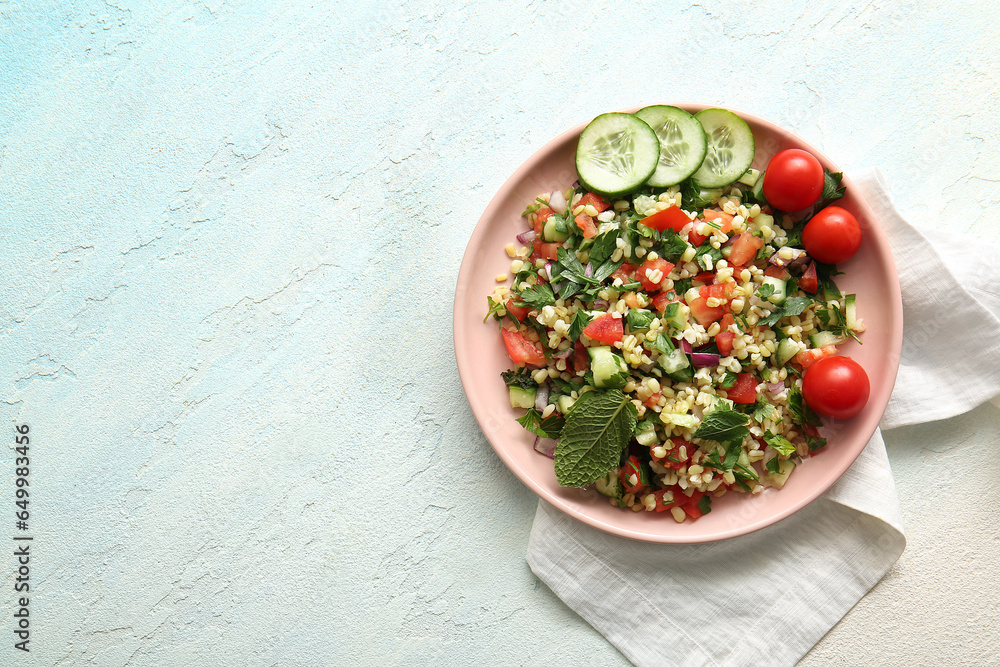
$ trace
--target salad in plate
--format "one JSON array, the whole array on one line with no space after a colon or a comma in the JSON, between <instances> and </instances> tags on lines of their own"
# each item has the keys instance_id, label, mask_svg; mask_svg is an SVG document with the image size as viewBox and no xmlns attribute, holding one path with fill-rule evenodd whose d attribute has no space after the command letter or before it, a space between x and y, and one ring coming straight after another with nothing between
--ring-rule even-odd
<instances>
[{"instance_id":1,"label":"salad in plate","mask_svg":"<svg viewBox=\"0 0 1000 667\"><path fill-rule=\"evenodd\" d=\"M729 492L760 493L770 486L779 490L800 463L826 447L819 414L845 420L860 412L868 399L869 383L863 367L837 352L839 345L864 333L854 294L842 294L835 283L839 265L848 262L862 244L861 227L851 213L833 203L843 195L839 174L830 174L807 152L791 148L773 156L762 174L751 168L755 153L753 133L742 119L725 109L706 109L693 115L677 107L657 105L635 112L602 114L583 129L576 148L577 183L538 195L523 211L526 229L504 248L512 263L488 299L487 320L493 318L513 366L502 374L511 406L523 411L517 422L536 436L535 449L552 458L559 485L595 488L614 505L634 511L669 512L678 523L710 512L712 499Z\"/></svg>"}]
</instances>

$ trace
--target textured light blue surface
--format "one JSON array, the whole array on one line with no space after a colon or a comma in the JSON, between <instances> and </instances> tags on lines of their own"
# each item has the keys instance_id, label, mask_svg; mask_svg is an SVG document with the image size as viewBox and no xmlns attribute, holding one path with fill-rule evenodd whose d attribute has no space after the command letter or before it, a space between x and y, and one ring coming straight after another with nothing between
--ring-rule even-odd
<instances>
[{"instance_id":1,"label":"textured light blue surface","mask_svg":"<svg viewBox=\"0 0 1000 667\"><path fill-rule=\"evenodd\" d=\"M0 421L32 428L32 661L12 652L10 577L3 580L0 663L51 665L626 664L622 656L535 580L522 559L536 500L501 464L476 427L458 381L451 338L451 302L463 248L488 200L518 165L559 132L605 111L653 102L698 101L743 109L793 129L847 170L878 166L911 221L981 237L995 237L1000 177L995 26L1000 10L988 4L931 8L920 2L818 2L800 10L784 3L524 2L396 3L0 2L0 243L5 267L0 292ZM947 533L974 568L966 577L921 552L946 522L917 481L941 462L924 451L953 433L945 428L888 437L904 506L918 526L900 566L805 659L891 663L907 647L924 662L976 662L961 646L922 641L940 618L923 613L898 623L901 597L925 594L942 608L981 607L988 598L971 584L975 572L996 570L996 533L958 478L934 490L966 509L983 531ZM986 408L960 420L960 452L983 445L998 419ZM0 497L13 486L12 457L6 456ZM997 636L994 617L975 627Z\"/></svg>"}]
</instances>

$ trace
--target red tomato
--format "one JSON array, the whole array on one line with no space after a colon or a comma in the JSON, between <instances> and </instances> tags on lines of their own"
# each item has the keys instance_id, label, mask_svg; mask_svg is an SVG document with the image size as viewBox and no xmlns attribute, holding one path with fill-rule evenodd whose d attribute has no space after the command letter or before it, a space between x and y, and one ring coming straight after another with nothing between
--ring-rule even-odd
<instances>
[{"instance_id":1,"label":"red tomato","mask_svg":"<svg viewBox=\"0 0 1000 667\"><path fill-rule=\"evenodd\" d=\"M547 206L542 206L536 212L535 217L534 229L539 238L542 234L545 221L554 214L553 210Z\"/></svg>"},{"instance_id":2,"label":"red tomato","mask_svg":"<svg viewBox=\"0 0 1000 667\"><path fill-rule=\"evenodd\" d=\"M763 239L752 235L749 232L745 232L736 237L731 247L731 251L727 261L732 266L745 266L754 259L758 251L764 244Z\"/></svg>"},{"instance_id":3,"label":"red tomato","mask_svg":"<svg viewBox=\"0 0 1000 667\"><path fill-rule=\"evenodd\" d=\"M818 261L828 264L835 264L847 261L856 254L860 247L862 239L862 230L856 217L848 211L838 206L829 206L823 209L807 222L802 234L803 244L808 254Z\"/></svg>"},{"instance_id":4,"label":"red tomato","mask_svg":"<svg viewBox=\"0 0 1000 667\"><path fill-rule=\"evenodd\" d=\"M581 231L584 238L594 238L597 234L597 228L592 218L584 213L582 213L573 218L576 225Z\"/></svg>"},{"instance_id":5,"label":"red tomato","mask_svg":"<svg viewBox=\"0 0 1000 667\"><path fill-rule=\"evenodd\" d=\"M808 368L821 359L834 356L838 353L835 345L830 345L820 348L816 348L804 350L796 354L795 361L804 369Z\"/></svg>"},{"instance_id":6,"label":"red tomato","mask_svg":"<svg viewBox=\"0 0 1000 667\"><path fill-rule=\"evenodd\" d=\"M503 340L510 358L516 363L523 363L529 365L543 365L545 362L545 357L542 351L534 344L526 339L519 331L507 329L502 329Z\"/></svg>"},{"instance_id":7,"label":"red tomato","mask_svg":"<svg viewBox=\"0 0 1000 667\"><path fill-rule=\"evenodd\" d=\"M732 229L732 221L734 216L724 212L712 209L705 209L702 215L703 219L714 223L719 226L722 232L729 233ZM688 233L688 241L696 246L700 246L708 237L693 230Z\"/></svg>"},{"instance_id":8,"label":"red tomato","mask_svg":"<svg viewBox=\"0 0 1000 667\"><path fill-rule=\"evenodd\" d=\"M623 318L620 317L616 318L610 313L606 313L597 317L584 328L583 333L593 339L610 345L614 343L622 340L624 334L623 327Z\"/></svg>"},{"instance_id":9,"label":"red tomato","mask_svg":"<svg viewBox=\"0 0 1000 667\"><path fill-rule=\"evenodd\" d=\"M648 477L641 462L636 456L632 455L623 467L619 470L619 478L627 493L637 493L646 487L648 483Z\"/></svg>"},{"instance_id":10,"label":"red tomato","mask_svg":"<svg viewBox=\"0 0 1000 667\"><path fill-rule=\"evenodd\" d=\"M650 395L643 403L647 408L652 408L658 405L659 401L662 396L662 392L657 392Z\"/></svg>"},{"instance_id":11,"label":"red tomato","mask_svg":"<svg viewBox=\"0 0 1000 667\"><path fill-rule=\"evenodd\" d=\"M654 297L653 298L651 304L661 315L669 303L678 301L675 295L671 292L661 292Z\"/></svg>"},{"instance_id":12,"label":"red tomato","mask_svg":"<svg viewBox=\"0 0 1000 667\"><path fill-rule=\"evenodd\" d=\"M674 268L674 264L668 262L661 258L650 260L646 260L639 268L636 272L636 277L642 284L646 291L651 292L657 291L661 289L663 280L666 279L668 273ZM653 281L648 274L659 269L661 275L658 281Z\"/></svg>"},{"instance_id":13,"label":"red tomato","mask_svg":"<svg viewBox=\"0 0 1000 667\"><path fill-rule=\"evenodd\" d=\"M538 242L535 243L531 257L532 260L543 258L547 260L554 261L558 259L557 249L562 246L562 243L556 243Z\"/></svg>"},{"instance_id":14,"label":"red tomato","mask_svg":"<svg viewBox=\"0 0 1000 667\"><path fill-rule=\"evenodd\" d=\"M611 276L612 281L616 278L621 279L623 283L628 283L633 281L633 275L636 267L626 262L620 265Z\"/></svg>"},{"instance_id":15,"label":"red tomato","mask_svg":"<svg viewBox=\"0 0 1000 667\"><path fill-rule=\"evenodd\" d=\"M677 489L672 490L664 489L660 489L653 492L655 500L654 512L660 512L667 511L678 505L682 499L687 500L687 498ZM664 500L664 496L669 490L672 494L672 499L669 503Z\"/></svg>"},{"instance_id":16,"label":"red tomato","mask_svg":"<svg viewBox=\"0 0 1000 667\"><path fill-rule=\"evenodd\" d=\"M718 306L712 307L707 305L706 299L699 296L695 298L688 304L692 315L698 323L707 328L712 323L718 321L724 316L725 312L722 306Z\"/></svg>"},{"instance_id":17,"label":"red tomato","mask_svg":"<svg viewBox=\"0 0 1000 667\"><path fill-rule=\"evenodd\" d=\"M730 356L733 349L733 341L736 335L733 331L723 330L715 336L716 344L720 354L723 356Z\"/></svg>"},{"instance_id":18,"label":"red tomato","mask_svg":"<svg viewBox=\"0 0 1000 667\"><path fill-rule=\"evenodd\" d=\"M643 224L658 231L662 231L666 229L671 228L678 232L686 225L691 222L686 213L676 206L672 206L653 214L640 221Z\"/></svg>"},{"instance_id":19,"label":"red tomato","mask_svg":"<svg viewBox=\"0 0 1000 667\"><path fill-rule=\"evenodd\" d=\"M756 400L756 394L757 380L751 373L742 373L738 375L734 385L730 388L726 389L726 397L736 403L754 403Z\"/></svg>"},{"instance_id":20,"label":"red tomato","mask_svg":"<svg viewBox=\"0 0 1000 667\"><path fill-rule=\"evenodd\" d=\"M588 370L589 365L589 355L586 347L579 339L574 345L573 368L576 372Z\"/></svg>"},{"instance_id":21,"label":"red tomato","mask_svg":"<svg viewBox=\"0 0 1000 667\"><path fill-rule=\"evenodd\" d=\"M677 470L687 467L697 447L683 438L676 437L671 439L674 446L667 454L666 458L658 462L665 467ZM683 454L680 447L684 447Z\"/></svg>"},{"instance_id":22,"label":"red tomato","mask_svg":"<svg viewBox=\"0 0 1000 667\"><path fill-rule=\"evenodd\" d=\"M597 195L589 192L584 195L577 204L577 206L582 205L593 205L599 213L606 210L611 206L604 199Z\"/></svg>"},{"instance_id":23,"label":"red tomato","mask_svg":"<svg viewBox=\"0 0 1000 667\"><path fill-rule=\"evenodd\" d=\"M726 282L728 283L715 284L704 286L699 289L699 295L705 299L713 297L719 299L728 299L732 297L736 287L736 282Z\"/></svg>"},{"instance_id":24,"label":"red tomato","mask_svg":"<svg viewBox=\"0 0 1000 667\"><path fill-rule=\"evenodd\" d=\"M798 149L787 149L779 152L769 162L763 177L763 193L769 204L783 211L798 211L814 204L822 193L824 182L823 168L819 161L808 152Z\"/></svg>"},{"instance_id":25,"label":"red tomato","mask_svg":"<svg viewBox=\"0 0 1000 667\"><path fill-rule=\"evenodd\" d=\"M818 281L816 265L814 261L811 262L806 270L800 278L798 282L798 287L804 291L815 294L818 289Z\"/></svg>"},{"instance_id":26,"label":"red tomato","mask_svg":"<svg viewBox=\"0 0 1000 667\"><path fill-rule=\"evenodd\" d=\"M790 273L784 268L771 264L770 263L764 271L765 276L775 277L781 280L788 280Z\"/></svg>"},{"instance_id":27,"label":"red tomato","mask_svg":"<svg viewBox=\"0 0 1000 667\"><path fill-rule=\"evenodd\" d=\"M803 376L802 395L809 407L819 413L839 419L848 419L860 413L867 403L870 392L870 383L867 374L860 364L847 357L833 356L816 361Z\"/></svg>"},{"instance_id":28,"label":"red tomato","mask_svg":"<svg viewBox=\"0 0 1000 667\"><path fill-rule=\"evenodd\" d=\"M692 282L706 284L710 284L714 282L715 277L715 273L712 271L704 271L692 277Z\"/></svg>"},{"instance_id":29,"label":"red tomato","mask_svg":"<svg viewBox=\"0 0 1000 667\"><path fill-rule=\"evenodd\" d=\"M523 321L527 316L531 309L529 307L514 301L514 299L510 297L505 304L505 308L510 316L519 321Z\"/></svg>"},{"instance_id":30,"label":"red tomato","mask_svg":"<svg viewBox=\"0 0 1000 667\"><path fill-rule=\"evenodd\" d=\"M695 490L688 499L685 495L686 500L682 500L682 507L684 511L690 518L695 519L700 518L703 514L699 505L699 503L705 494L704 492ZM675 491L675 493L682 493L679 491Z\"/></svg>"}]
</instances>

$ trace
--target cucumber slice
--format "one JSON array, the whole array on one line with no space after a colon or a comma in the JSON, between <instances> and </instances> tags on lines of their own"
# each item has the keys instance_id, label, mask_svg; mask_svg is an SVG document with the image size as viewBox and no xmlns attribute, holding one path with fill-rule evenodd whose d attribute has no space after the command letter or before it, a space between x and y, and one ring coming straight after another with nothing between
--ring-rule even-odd
<instances>
[{"instance_id":1,"label":"cucumber slice","mask_svg":"<svg viewBox=\"0 0 1000 667\"><path fill-rule=\"evenodd\" d=\"M819 331L810 335L810 342L812 347L817 349L831 345L838 345L843 342L843 338L830 331Z\"/></svg>"},{"instance_id":2,"label":"cucumber slice","mask_svg":"<svg viewBox=\"0 0 1000 667\"><path fill-rule=\"evenodd\" d=\"M730 111L722 109L706 109L694 115L705 129L707 140L707 153L701 166L691 177L703 188L717 188L731 184L741 177L750 167L754 157L755 147L753 134L746 122Z\"/></svg>"},{"instance_id":3,"label":"cucumber slice","mask_svg":"<svg viewBox=\"0 0 1000 667\"><path fill-rule=\"evenodd\" d=\"M607 196L617 196L631 192L641 187L657 168L660 152L659 142L655 133L646 123L634 115L615 112L598 115L583 131L579 137L576 154L576 167L580 181L588 190Z\"/></svg>"},{"instance_id":4,"label":"cucumber slice","mask_svg":"<svg viewBox=\"0 0 1000 667\"><path fill-rule=\"evenodd\" d=\"M692 114L673 106L653 105L641 109L634 114L648 124L657 135L659 142L659 157L656 169L646 182L648 186L660 188L678 184L697 170L704 160L707 148L707 142L704 128Z\"/></svg>"}]
</instances>

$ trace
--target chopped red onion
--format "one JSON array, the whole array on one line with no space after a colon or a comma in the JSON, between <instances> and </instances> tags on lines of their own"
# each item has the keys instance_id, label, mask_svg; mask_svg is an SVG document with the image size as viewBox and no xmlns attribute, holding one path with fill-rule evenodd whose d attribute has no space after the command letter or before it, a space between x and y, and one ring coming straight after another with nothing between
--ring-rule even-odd
<instances>
[{"instance_id":1,"label":"chopped red onion","mask_svg":"<svg viewBox=\"0 0 1000 667\"><path fill-rule=\"evenodd\" d=\"M771 382L767 383L768 392L772 395L771 396L776 398L780 396L785 394L786 390L785 382Z\"/></svg>"},{"instance_id":2,"label":"chopped red onion","mask_svg":"<svg viewBox=\"0 0 1000 667\"><path fill-rule=\"evenodd\" d=\"M768 260L770 264L783 268L786 267L794 261L806 254L805 250L794 248L782 248L772 254ZM780 257L782 250L786 250L791 252L791 257L786 258Z\"/></svg>"},{"instance_id":3,"label":"chopped red onion","mask_svg":"<svg viewBox=\"0 0 1000 667\"><path fill-rule=\"evenodd\" d=\"M692 354L692 349L691 344L685 339L681 338L679 341L679 346L684 354Z\"/></svg>"},{"instance_id":4,"label":"chopped red onion","mask_svg":"<svg viewBox=\"0 0 1000 667\"><path fill-rule=\"evenodd\" d=\"M546 276L549 282L553 281L552 280L552 276L551 271L552 263L551 261L547 261L544 266Z\"/></svg>"},{"instance_id":5,"label":"chopped red onion","mask_svg":"<svg viewBox=\"0 0 1000 667\"><path fill-rule=\"evenodd\" d=\"M556 213L560 215L564 214L567 208L567 201L560 190L555 190L551 193L548 206Z\"/></svg>"},{"instance_id":6,"label":"chopped red onion","mask_svg":"<svg viewBox=\"0 0 1000 667\"><path fill-rule=\"evenodd\" d=\"M533 241L537 236L536 232L532 229L521 233L516 236L517 241L520 243L527 243Z\"/></svg>"},{"instance_id":7,"label":"chopped red onion","mask_svg":"<svg viewBox=\"0 0 1000 667\"><path fill-rule=\"evenodd\" d=\"M574 354L574 347L570 347L560 351L554 355L554 358L559 359L567 359Z\"/></svg>"},{"instance_id":8,"label":"chopped red onion","mask_svg":"<svg viewBox=\"0 0 1000 667\"><path fill-rule=\"evenodd\" d=\"M534 407L539 411L543 411L548 404L548 400L550 393L549 385L547 382L537 386Z\"/></svg>"},{"instance_id":9,"label":"chopped red onion","mask_svg":"<svg viewBox=\"0 0 1000 667\"><path fill-rule=\"evenodd\" d=\"M604 310L608 308L609 304L607 300L602 299L598 299L592 302L592 308L595 310Z\"/></svg>"},{"instance_id":10,"label":"chopped red onion","mask_svg":"<svg viewBox=\"0 0 1000 667\"><path fill-rule=\"evenodd\" d=\"M589 278L593 276L594 268L592 264L593 263L588 262L585 268L584 275L585 277Z\"/></svg>"},{"instance_id":11,"label":"chopped red onion","mask_svg":"<svg viewBox=\"0 0 1000 667\"><path fill-rule=\"evenodd\" d=\"M720 355L711 353L695 353L691 354L693 366L697 368L712 367L718 366L720 359Z\"/></svg>"},{"instance_id":12,"label":"chopped red onion","mask_svg":"<svg viewBox=\"0 0 1000 667\"><path fill-rule=\"evenodd\" d=\"M534 449L540 453L550 458L554 458L554 453L556 448L557 442L556 440L548 438L541 438L540 436L536 436L534 443Z\"/></svg>"}]
</instances>

